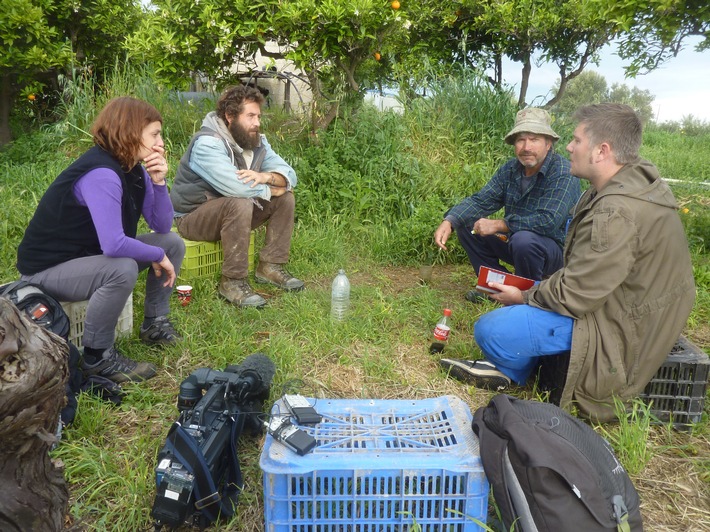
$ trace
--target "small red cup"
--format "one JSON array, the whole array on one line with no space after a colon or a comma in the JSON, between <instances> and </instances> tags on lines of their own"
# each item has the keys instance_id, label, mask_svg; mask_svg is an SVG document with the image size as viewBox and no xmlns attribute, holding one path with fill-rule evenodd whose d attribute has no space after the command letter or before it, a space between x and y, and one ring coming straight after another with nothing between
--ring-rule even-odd
<instances>
[{"instance_id":1,"label":"small red cup","mask_svg":"<svg viewBox=\"0 0 710 532\"><path fill-rule=\"evenodd\" d=\"M187 306L191 300L192 290L192 286L188 285L181 285L176 287L178 298L182 306Z\"/></svg>"}]
</instances>

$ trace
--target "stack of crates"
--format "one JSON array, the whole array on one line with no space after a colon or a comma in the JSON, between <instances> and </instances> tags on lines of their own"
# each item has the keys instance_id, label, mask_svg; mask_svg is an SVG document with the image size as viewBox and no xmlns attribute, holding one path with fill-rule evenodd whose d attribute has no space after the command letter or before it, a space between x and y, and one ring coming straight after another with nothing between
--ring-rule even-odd
<instances>
[{"instance_id":1,"label":"stack of crates","mask_svg":"<svg viewBox=\"0 0 710 532\"><path fill-rule=\"evenodd\" d=\"M647 386L641 396L646 403L650 403L652 413L662 424L671 423L678 430L689 430L693 424L701 421L708 385L708 378L710 374L710 360L707 354L694 344L681 335L667 359Z\"/></svg>"},{"instance_id":2,"label":"stack of crates","mask_svg":"<svg viewBox=\"0 0 710 532\"><path fill-rule=\"evenodd\" d=\"M178 277L179 283L186 283L197 278L208 277L212 276L216 273L221 271L223 259L223 255L222 242L194 241L183 239L186 246L185 256ZM249 262L249 272L254 272L255 248L255 232L252 230L248 252Z\"/></svg>"},{"instance_id":3,"label":"stack of crates","mask_svg":"<svg viewBox=\"0 0 710 532\"><path fill-rule=\"evenodd\" d=\"M471 412L465 403L452 395L422 400L362 400L308 399L323 419L318 425L298 427L315 437L318 445L309 453L301 457L268 434L261 454L260 465L263 472L265 527L266 532L352 532L420 530L424 532L465 532L483 530L482 525L486 520L489 486L482 467L478 442L471 428ZM281 401L276 401L271 416L283 415L286 409Z\"/></svg>"},{"instance_id":4,"label":"stack of crates","mask_svg":"<svg viewBox=\"0 0 710 532\"><path fill-rule=\"evenodd\" d=\"M88 304L88 300L75 302L61 302L62 307L68 316L70 321L69 341L78 347L82 347L82 340L84 329L84 323ZM124 306L121 313L115 330L117 337L128 336L131 334L133 327L133 313L132 294Z\"/></svg>"}]
</instances>

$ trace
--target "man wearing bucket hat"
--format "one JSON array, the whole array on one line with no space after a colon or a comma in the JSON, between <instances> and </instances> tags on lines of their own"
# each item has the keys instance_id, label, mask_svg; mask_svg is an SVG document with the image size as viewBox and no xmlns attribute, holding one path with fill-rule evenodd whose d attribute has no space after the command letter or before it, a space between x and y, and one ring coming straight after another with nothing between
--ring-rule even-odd
<instances>
[{"instance_id":1,"label":"man wearing bucket hat","mask_svg":"<svg viewBox=\"0 0 710 532\"><path fill-rule=\"evenodd\" d=\"M515 157L504 163L484 187L449 210L434 234L435 243L444 251L449 237L454 229L476 273L484 266L499 270L508 270L500 261L513 265L515 274L538 281L562 267L562 246L564 242L566 225L571 210L581 194L580 181L571 175L569 161L554 151L554 143L560 138L550 126L551 117L544 109L528 108L518 112L514 126L505 137L505 142L515 147ZM466 299L474 302L483 297L475 289L466 293ZM505 216L497 220L488 217L502 208Z\"/></svg>"},{"instance_id":2,"label":"man wearing bucket hat","mask_svg":"<svg viewBox=\"0 0 710 532\"><path fill-rule=\"evenodd\" d=\"M642 121L629 105L603 103L581 107L573 117L579 122L567 147L573 173L591 184L575 207L565 243L563 268L526 291L496 283L488 284L501 292L490 296L503 305L481 316L474 326L474 338L486 360L441 359L440 364L453 376L482 387L499 391L514 383L522 385L540 372L541 387L550 391L550 400L568 410L574 406L580 415L600 422L614 419L617 399L629 405L644 389L666 359L685 326L695 301L695 284L687 240L674 195L653 164L639 157L642 135ZM550 365L554 372L545 375Z\"/></svg>"}]
</instances>

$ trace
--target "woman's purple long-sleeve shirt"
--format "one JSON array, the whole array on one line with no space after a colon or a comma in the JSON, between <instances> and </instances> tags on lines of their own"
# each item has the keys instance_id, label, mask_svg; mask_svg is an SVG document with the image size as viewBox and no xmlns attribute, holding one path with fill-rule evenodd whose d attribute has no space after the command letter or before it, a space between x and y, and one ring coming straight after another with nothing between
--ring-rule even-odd
<instances>
[{"instance_id":1,"label":"woman's purple long-sleeve shirt","mask_svg":"<svg viewBox=\"0 0 710 532\"><path fill-rule=\"evenodd\" d=\"M77 201L88 208L95 227L103 254L110 257L128 257L140 262L160 262L166 254L162 248L149 245L125 235L122 223L122 187L119 175L107 168L98 168L88 172L75 183L73 190ZM142 172L146 191L143 205L142 214L151 230L160 233L166 233L171 230L173 218L173 208L166 185L154 185L143 168Z\"/></svg>"}]
</instances>

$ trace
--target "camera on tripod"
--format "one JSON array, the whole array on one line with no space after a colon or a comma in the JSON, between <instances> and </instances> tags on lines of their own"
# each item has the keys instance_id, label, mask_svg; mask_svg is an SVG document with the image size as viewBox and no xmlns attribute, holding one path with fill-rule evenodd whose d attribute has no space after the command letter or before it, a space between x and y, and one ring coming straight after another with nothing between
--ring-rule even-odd
<instances>
[{"instance_id":1,"label":"camera on tripod","mask_svg":"<svg viewBox=\"0 0 710 532\"><path fill-rule=\"evenodd\" d=\"M272 361L260 352L248 356L240 365L231 365L220 371L204 368L197 369L181 383L177 403L180 414L168 433L167 439L158 456L158 464L155 470L157 491L151 514L155 521L156 531L165 526L173 528L188 524L204 528L220 518L234 515L234 507L243 484L236 449L237 441L245 428L258 435L263 425L258 416L263 413L263 402L268 398L275 367Z\"/></svg>"}]
</instances>

